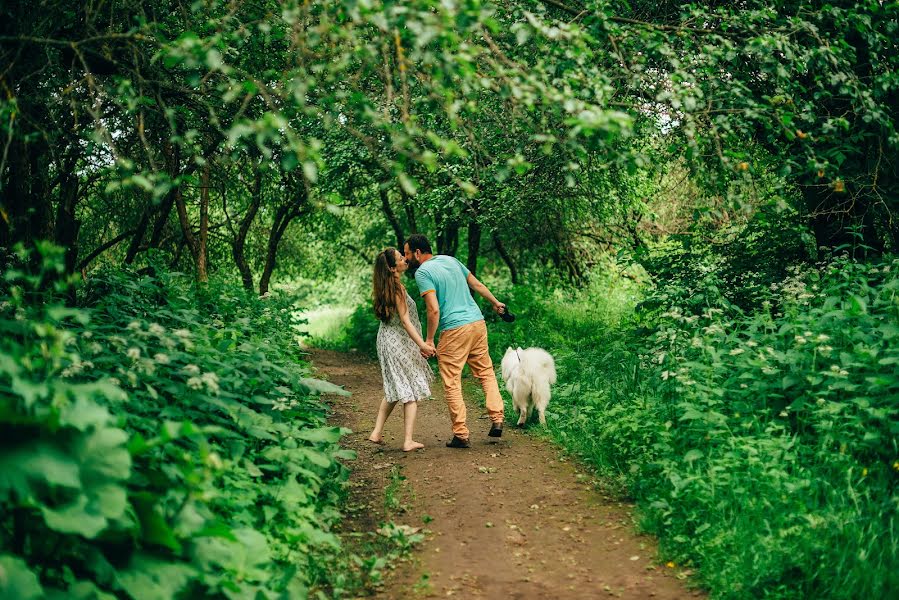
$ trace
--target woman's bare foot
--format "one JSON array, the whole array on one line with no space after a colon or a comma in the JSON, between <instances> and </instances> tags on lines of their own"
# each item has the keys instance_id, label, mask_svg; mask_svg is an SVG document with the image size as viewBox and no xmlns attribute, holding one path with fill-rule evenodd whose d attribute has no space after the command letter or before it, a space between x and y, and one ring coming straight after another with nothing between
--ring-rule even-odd
<instances>
[{"instance_id":1,"label":"woman's bare foot","mask_svg":"<svg viewBox=\"0 0 899 600\"><path fill-rule=\"evenodd\" d=\"M406 452L412 451L424 448L423 444L418 442L412 441L411 443L403 445L403 451Z\"/></svg>"},{"instance_id":2,"label":"woman's bare foot","mask_svg":"<svg viewBox=\"0 0 899 600\"><path fill-rule=\"evenodd\" d=\"M379 437L371 436L368 439L369 442L379 445L383 445L384 443L383 437Z\"/></svg>"}]
</instances>

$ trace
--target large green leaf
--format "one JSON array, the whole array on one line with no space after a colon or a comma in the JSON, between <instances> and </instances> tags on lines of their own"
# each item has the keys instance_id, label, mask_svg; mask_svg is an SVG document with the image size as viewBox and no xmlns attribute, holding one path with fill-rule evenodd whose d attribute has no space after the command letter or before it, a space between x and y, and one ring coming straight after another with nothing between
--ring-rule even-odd
<instances>
[{"instance_id":1,"label":"large green leaf","mask_svg":"<svg viewBox=\"0 0 899 600\"><path fill-rule=\"evenodd\" d=\"M27 498L33 494L32 483L41 482L51 486L57 486L74 489L81 489L79 465L70 455L48 442L36 441L22 446L13 451L0 451L0 499L6 499L10 491L15 491L20 498Z\"/></svg>"},{"instance_id":2,"label":"large green leaf","mask_svg":"<svg viewBox=\"0 0 899 600\"><path fill-rule=\"evenodd\" d=\"M188 583L197 573L196 569L186 563L162 561L146 554L137 554L130 562L127 569L119 573L117 577L119 583L133 600L171 600L177 597Z\"/></svg>"},{"instance_id":3,"label":"large green leaf","mask_svg":"<svg viewBox=\"0 0 899 600\"><path fill-rule=\"evenodd\" d=\"M41 507L45 522L50 529L62 533L76 534L91 539L97 536L107 525L107 519L101 514L88 510L89 498L82 493L71 503L60 509L53 509L45 506Z\"/></svg>"},{"instance_id":4,"label":"large green leaf","mask_svg":"<svg viewBox=\"0 0 899 600\"><path fill-rule=\"evenodd\" d=\"M37 578L24 561L16 557L4 554L0 556L0 598L12 600L29 600L43 597L43 591Z\"/></svg>"}]
</instances>

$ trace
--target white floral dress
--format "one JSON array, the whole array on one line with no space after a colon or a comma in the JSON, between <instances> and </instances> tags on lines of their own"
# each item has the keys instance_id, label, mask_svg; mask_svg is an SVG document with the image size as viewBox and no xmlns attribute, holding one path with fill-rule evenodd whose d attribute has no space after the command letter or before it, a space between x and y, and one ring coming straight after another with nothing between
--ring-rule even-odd
<instances>
[{"instance_id":1,"label":"white floral dress","mask_svg":"<svg viewBox=\"0 0 899 600\"><path fill-rule=\"evenodd\" d=\"M380 322L376 346L382 373L385 397L388 402L399 402L404 403L422 400L431 396L429 384L434 377L426 359L422 357L418 347L403 327L398 315L394 315L388 323ZM421 325L414 300L406 292L406 301L411 322L414 327L421 331Z\"/></svg>"}]
</instances>

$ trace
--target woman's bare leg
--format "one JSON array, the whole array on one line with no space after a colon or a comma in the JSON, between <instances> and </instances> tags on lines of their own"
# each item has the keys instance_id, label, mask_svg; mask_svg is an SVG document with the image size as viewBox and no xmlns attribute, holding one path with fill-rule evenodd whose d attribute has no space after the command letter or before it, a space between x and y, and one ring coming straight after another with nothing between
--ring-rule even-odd
<instances>
[{"instance_id":1,"label":"woman's bare leg","mask_svg":"<svg viewBox=\"0 0 899 600\"><path fill-rule=\"evenodd\" d=\"M424 448L424 445L416 441L412 438L417 412L417 402L413 401L404 404L404 438L403 450L408 452L414 450Z\"/></svg>"},{"instance_id":2,"label":"woman's bare leg","mask_svg":"<svg viewBox=\"0 0 899 600\"><path fill-rule=\"evenodd\" d=\"M388 403L385 397L380 404L376 420L375 426L368 440L375 443L383 443L383 430L386 420L392 411L396 403L397 402L390 403Z\"/></svg>"}]
</instances>

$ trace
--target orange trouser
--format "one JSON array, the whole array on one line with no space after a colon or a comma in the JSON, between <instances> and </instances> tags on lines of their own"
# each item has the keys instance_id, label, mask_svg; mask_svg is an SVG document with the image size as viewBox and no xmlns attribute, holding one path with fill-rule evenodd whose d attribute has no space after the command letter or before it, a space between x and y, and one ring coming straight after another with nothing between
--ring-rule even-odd
<instances>
[{"instance_id":1,"label":"orange trouser","mask_svg":"<svg viewBox=\"0 0 899 600\"><path fill-rule=\"evenodd\" d=\"M481 320L456 328L441 332L437 350L439 369L444 385L446 399L450 413L454 435L462 439L469 439L469 430L466 424L466 407L462 396L461 375L464 365L468 364L472 373L480 382L485 394L487 411L492 422L497 423L502 422L504 407L488 350L486 322Z\"/></svg>"}]
</instances>

